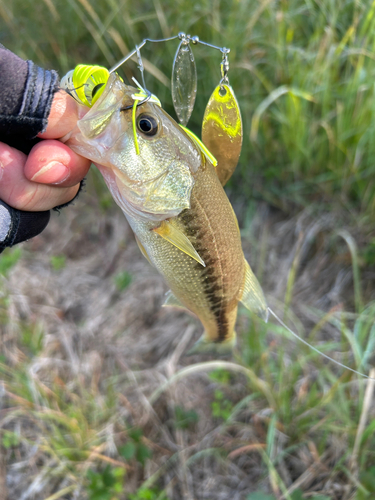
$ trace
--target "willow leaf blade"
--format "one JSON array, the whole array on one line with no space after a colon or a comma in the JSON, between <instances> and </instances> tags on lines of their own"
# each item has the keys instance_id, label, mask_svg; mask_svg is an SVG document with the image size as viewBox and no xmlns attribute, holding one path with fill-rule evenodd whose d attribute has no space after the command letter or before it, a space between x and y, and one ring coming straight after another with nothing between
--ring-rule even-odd
<instances>
[{"instance_id":1,"label":"willow leaf blade","mask_svg":"<svg viewBox=\"0 0 375 500\"><path fill-rule=\"evenodd\" d=\"M197 75L196 66L193 53L189 43L181 41L177 50L173 64L172 75L172 97L175 110L179 121L185 127L189 120L193 110L195 102L197 89Z\"/></svg>"}]
</instances>

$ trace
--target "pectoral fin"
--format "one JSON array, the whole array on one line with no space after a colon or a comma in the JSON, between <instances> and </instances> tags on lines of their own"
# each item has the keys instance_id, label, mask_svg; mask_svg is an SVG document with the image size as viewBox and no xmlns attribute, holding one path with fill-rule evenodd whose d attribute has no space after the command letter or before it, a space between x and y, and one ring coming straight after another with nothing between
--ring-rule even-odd
<instances>
[{"instance_id":1,"label":"pectoral fin","mask_svg":"<svg viewBox=\"0 0 375 500\"><path fill-rule=\"evenodd\" d=\"M266 303L262 289L258 281L246 260L245 261L245 279L244 288L242 296L240 300L247 309L256 314L262 319L266 322L268 321L268 307Z\"/></svg>"},{"instance_id":2,"label":"pectoral fin","mask_svg":"<svg viewBox=\"0 0 375 500\"><path fill-rule=\"evenodd\" d=\"M153 231L176 247L180 250L188 255L199 263L204 267L206 267L204 262L199 255L188 238L178 229L173 226L172 224L167 221L163 221L159 227L153 229Z\"/></svg>"},{"instance_id":3,"label":"pectoral fin","mask_svg":"<svg viewBox=\"0 0 375 500\"><path fill-rule=\"evenodd\" d=\"M233 334L227 339L221 342L213 342L209 339L205 332L202 336L193 346L186 354L188 355L199 354L213 354L219 356L227 356L231 354L236 344L236 334L234 331Z\"/></svg>"},{"instance_id":4,"label":"pectoral fin","mask_svg":"<svg viewBox=\"0 0 375 500\"><path fill-rule=\"evenodd\" d=\"M190 312L180 301L173 293L170 289L166 294L166 299L162 306L163 307L174 307L182 309L184 309L189 312Z\"/></svg>"},{"instance_id":5,"label":"pectoral fin","mask_svg":"<svg viewBox=\"0 0 375 500\"><path fill-rule=\"evenodd\" d=\"M137 236L135 234L135 239L142 254L148 261L151 265L153 265L144 247L140 241L139 240Z\"/></svg>"}]
</instances>

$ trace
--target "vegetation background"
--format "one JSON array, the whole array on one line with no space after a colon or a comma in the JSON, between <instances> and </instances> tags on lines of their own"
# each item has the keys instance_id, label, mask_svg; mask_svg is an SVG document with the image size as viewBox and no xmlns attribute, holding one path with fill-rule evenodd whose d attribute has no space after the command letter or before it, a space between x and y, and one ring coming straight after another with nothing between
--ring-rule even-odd
<instances>
[{"instance_id":1,"label":"vegetation background","mask_svg":"<svg viewBox=\"0 0 375 500\"><path fill-rule=\"evenodd\" d=\"M331 364L273 323L266 325L241 309L238 322L239 348L230 362L201 356L183 357L186 347L201 334L199 323L184 314L160 309L166 287L162 280L141 257L125 220L110 198L97 171L92 168L85 191L75 205L55 216L46 231L34 240L2 254L0 261L0 500L57 499L120 500L165 499L327 500L372 499L375 495L375 407L373 383ZM183 31L215 45L231 47L229 79L240 104L244 121L244 146L240 162L227 190L241 224L244 251L263 286L269 303L301 336L337 360L368 374L374 364L375 334L375 133L375 2L355 0L262 0L190 1L57 0L0 0L0 42L21 56L64 74L80 62L111 66L145 38L159 39ZM177 42L144 47L147 84L171 114L170 75ZM198 72L198 98L189 127L198 134L205 106L220 77L220 54L200 46L194 48ZM138 74L135 61L122 68L125 79Z\"/></svg>"}]
</instances>

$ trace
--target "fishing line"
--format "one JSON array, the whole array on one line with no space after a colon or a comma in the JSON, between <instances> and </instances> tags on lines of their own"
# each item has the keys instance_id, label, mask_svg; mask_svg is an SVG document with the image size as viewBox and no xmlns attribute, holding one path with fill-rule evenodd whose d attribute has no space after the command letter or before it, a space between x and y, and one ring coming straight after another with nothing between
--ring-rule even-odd
<instances>
[{"instance_id":1,"label":"fishing line","mask_svg":"<svg viewBox=\"0 0 375 500\"><path fill-rule=\"evenodd\" d=\"M327 355L309 343L297 334L286 325L276 314L269 306L268 309L269 313L273 315L276 320L290 333L296 338L311 349L322 356L331 361L337 365L365 378L375 381L375 378L369 376L345 365Z\"/></svg>"}]
</instances>

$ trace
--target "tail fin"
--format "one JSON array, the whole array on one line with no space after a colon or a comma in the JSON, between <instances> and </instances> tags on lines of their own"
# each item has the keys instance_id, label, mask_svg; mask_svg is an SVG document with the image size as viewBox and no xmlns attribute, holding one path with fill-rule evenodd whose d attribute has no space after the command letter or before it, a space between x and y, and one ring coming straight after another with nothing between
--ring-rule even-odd
<instances>
[{"instance_id":1,"label":"tail fin","mask_svg":"<svg viewBox=\"0 0 375 500\"><path fill-rule=\"evenodd\" d=\"M269 311L267 306L262 289L257 279L251 269L247 261L245 259L245 283L243 293L241 299L242 304L249 310L257 315L266 322L268 321Z\"/></svg>"},{"instance_id":2,"label":"tail fin","mask_svg":"<svg viewBox=\"0 0 375 500\"><path fill-rule=\"evenodd\" d=\"M185 355L202 354L213 354L219 356L226 356L231 355L234 348L236 344L236 334L237 333L233 332L229 339L225 340L221 342L214 342L207 338L205 332L202 336L193 346Z\"/></svg>"}]
</instances>

